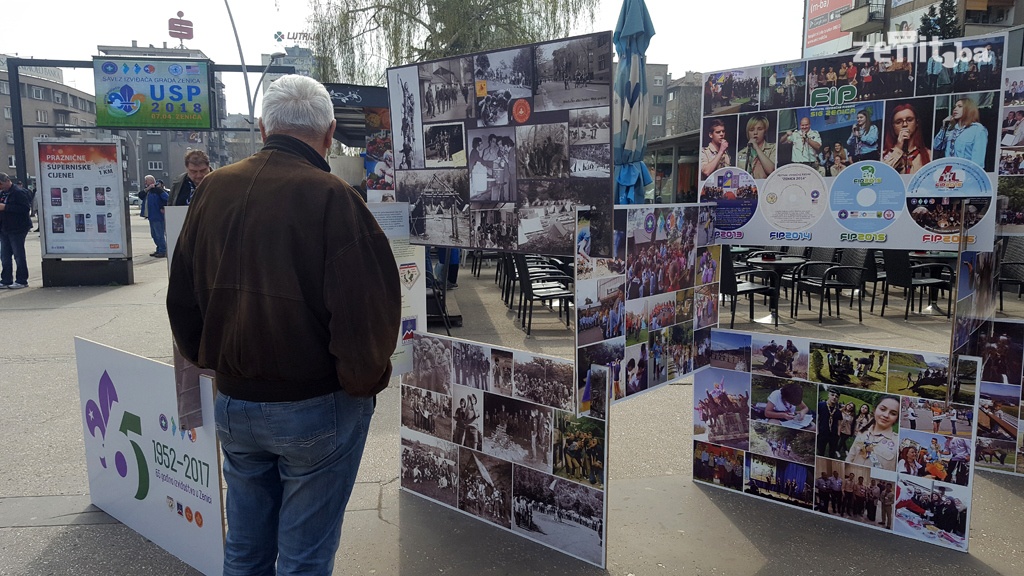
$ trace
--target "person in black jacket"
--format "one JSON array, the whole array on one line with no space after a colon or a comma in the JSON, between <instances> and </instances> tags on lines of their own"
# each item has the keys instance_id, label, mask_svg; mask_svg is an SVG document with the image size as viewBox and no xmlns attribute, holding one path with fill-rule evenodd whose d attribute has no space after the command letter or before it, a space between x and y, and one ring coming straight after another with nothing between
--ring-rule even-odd
<instances>
[{"instance_id":1,"label":"person in black jacket","mask_svg":"<svg viewBox=\"0 0 1024 576\"><path fill-rule=\"evenodd\" d=\"M18 289L28 287L28 271L25 247L26 234L32 229L30 193L14 183L6 173L0 173L0 266L0 288ZM17 268L17 275L13 274L12 259Z\"/></svg>"}]
</instances>

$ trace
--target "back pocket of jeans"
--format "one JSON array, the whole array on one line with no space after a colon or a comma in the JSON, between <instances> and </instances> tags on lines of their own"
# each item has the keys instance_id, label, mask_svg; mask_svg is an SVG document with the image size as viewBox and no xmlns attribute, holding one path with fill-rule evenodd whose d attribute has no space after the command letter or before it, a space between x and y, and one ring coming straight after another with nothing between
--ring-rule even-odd
<instances>
[{"instance_id":1,"label":"back pocket of jeans","mask_svg":"<svg viewBox=\"0 0 1024 576\"><path fill-rule=\"evenodd\" d=\"M263 403L262 409L277 452L293 464L311 466L321 461L336 450L337 424L337 415L334 395L327 395L297 402Z\"/></svg>"}]
</instances>

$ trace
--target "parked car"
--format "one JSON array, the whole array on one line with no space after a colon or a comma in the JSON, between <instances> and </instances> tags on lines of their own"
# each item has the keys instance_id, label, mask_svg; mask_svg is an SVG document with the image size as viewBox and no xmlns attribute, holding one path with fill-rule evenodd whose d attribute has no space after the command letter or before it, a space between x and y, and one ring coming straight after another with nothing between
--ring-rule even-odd
<instances>
[{"instance_id":1,"label":"parked car","mask_svg":"<svg viewBox=\"0 0 1024 576\"><path fill-rule=\"evenodd\" d=\"M137 192L132 192L128 194L129 203L133 206L137 206L141 205L142 201L139 197Z\"/></svg>"}]
</instances>

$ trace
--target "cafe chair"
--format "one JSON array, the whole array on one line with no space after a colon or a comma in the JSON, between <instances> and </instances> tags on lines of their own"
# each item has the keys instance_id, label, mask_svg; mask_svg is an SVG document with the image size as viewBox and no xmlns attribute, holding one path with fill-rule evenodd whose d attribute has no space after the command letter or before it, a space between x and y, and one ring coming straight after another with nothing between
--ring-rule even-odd
<instances>
[{"instance_id":1,"label":"cafe chair","mask_svg":"<svg viewBox=\"0 0 1024 576\"><path fill-rule=\"evenodd\" d=\"M805 252L798 254L791 254L808 258L808 261L801 266L814 263L834 263L836 259L837 249L833 248L812 248L808 254L802 246L791 247ZM789 297L789 288L794 287L794 282L798 267L781 274L780 279L783 294ZM794 290L792 301L798 305L799 294Z\"/></svg>"},{"instance_id":2,"label":"cafe chair","mask_svg":"<svg viewBox=\"0 0 1024 576\"><path fill-rule=\"evenodd\" d=\"M726 247L721 258L722 265L720 285L720 293L731 298L731 311L730 330L734 326L737 302L739 296L747 296L749 301L751 322L753 320L754 310L754 295L759 294L768 296L769 306L774 316L776 329L778 325L778 299L779 281L778 274L772 270L754 269L736 272L731 253ZM741 278L759 278L767 281L766 285L745 280L740 281Z\"/></svg>"},{"instance_id":3,"label":"cafe chair","mask_svg":"<svg viewBox=\"0 0 1024 576\"><path fill-rule=\"evenodd\" d=\"M808 296L808 306L811 310L811 293L819 294L819 325L823 322L824 302L828 299L830 317L832 313L832 292L836 298L836 317L840 317L841 304L840 299L842 290L851 290L851 307L854 291L861 290L858 299L858 321L863 322L862 308L864 276L867 271L867 259L873 259L870 249L844 249L839 265L829 262L811 261L794 269L793 284L796 295L791 306L792 316L797 317L799 308L799 296L805 292ZM815 271L821 271L820 275L816 275Z\"/></svg>"},{"instance_id":4,"label":"cafe chair","mask_svg":"<svg viewBox=\"0 0 1024 576\"><path fill-rule=\"evenodd\" d=\"M919 290L918 295L920 300L925 291L940 290L947 290L947 304L946 317L950 317L953 283L957 281L952 267L947 264L939 263L930 263L911 265L910 254L905 250L883 250L886 279L883 292L883 298L880 315L884 317L884 312L888 302L889 288L893 286L904 289L906 297L905 320L909 319L909 313L912 309L915 292ZM926 276L917 275L928 271Z\"/></svg>"},{"instance_id":5,"label":"cafe chair","mask_svg":"<svg viewBox=\"0 0 1024 576\"><path fill-rule=\"evenodd\" d=\"M517 253L512 256L519 278L520 291L517 318L522 320L522 327L526 329L528 337L531 333L534 303L538 301L549 305L556 300L559 304L559 319L565 311L566 327L570 325L569 303L573 301L575 294L572 288L573 278L556 269L540 270L531 270L526 255Z\"/></svg>"},{"instance_id":6,"label":"cafe chair","mask_svg":"<svg viewBox=\"0 0 1024 576\"><path fill-rule=\"evenodd\" d=\"M1020 300L1024 286L1024 237L1011 237L1002 239L1004 254L1000 262L998 276L999 310L1003 311L1004 304L1003 297L1004 288L1016 287L1017 296Z\"/></svg>"}]
</instances>

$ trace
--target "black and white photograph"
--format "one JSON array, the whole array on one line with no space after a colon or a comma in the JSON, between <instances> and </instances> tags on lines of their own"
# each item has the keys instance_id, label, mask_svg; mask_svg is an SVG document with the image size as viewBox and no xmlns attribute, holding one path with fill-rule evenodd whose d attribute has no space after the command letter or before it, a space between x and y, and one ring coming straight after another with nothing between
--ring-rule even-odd
<instances>
[{"instance_id":1,"label":"black and white photograph","mask_svg":"<svg viewBox=\"0 0 1024 576\"><path fill-rule=\"evenodd\" d=\"M410 234L412 243L451 246L469 246L471 242L469 208L469 178L465 169L436 169L415 171L398 171L396 197L398 202L410 202Z\"/></svg>"},{"instance_id":2,"label":"black and white photograph","mask_svg":"<svg viewBox=\"0 0 1024 576\"><path fill-rule=\"evenodd\" d=\"M464 125L460 122L453 123L426 125L424 130L425 162L427 168L466 167L467 155L464 137Z\"/></svg>"},{"instance_id":3,"label":"black and white photograph","mask_svg":"<svg viewBox=\"0 0 1024 576\"><path fill-rule=\"evenodd\" d=\"M486 391L490 391L490 348L471 342L453 342L453 355L454 383L468 387Z\"/></svg>"},{"instance_id":4,"label":"black and white photograph","mask_svg":"<svg viewBox=\"0 0 1024 576\"><path fill-rule=\"evenodd\" d=\"M453 507L457 506L458 476L457 472L458 448L455 444L405 428L401 429L401 487Z\"/></svg>"},{"instance_id":5,"label":"black and white photograph","mask_svg":"<svg viewBox=\"0 0 1024 576\"><path fill-rule=\"evenodd\" d=\"M512 464L484 454L461 448L459 459L459 509L487 521L510 529L512 481Z\"/></svg>"},{"instance_id":6,"label":"black and white photograph","mask_svg":"<svg viewBox=\"0 0 1024 576\"><path fill-rule=\"evenodd\" d=\"M421 98L421 105L424 120L429 122L473 118L475 109L475 93L473 59L466 57L430 62L419 65L419 75Z\"/></svg>"},{"instance_id":7,"label":"black and white photograph","mask_svg":"<svg viewBox=\"0 0 1024 576\"><path fill-rule=\"evenodd\" d=\"M485 394L484 403L484 427L483 452L499 458L548 472L552 469L552 409L518 399L489 394Z\"/></svg>"},{"instance_id":8,"label":"black and white photograph","mask_svg":"<svg viewBox=\"0 0 1024 576\"><path fill-rule=\"evenodd\" d=\"M612 157L610 144L586 144L570 146L569 150L570 160L570 176L576 178L609 178L611 174Z\"/></svg>"},{"instance_id":9,"label":"black and white photograph","mask_svg":"<svg viewBox=\"0 0 1024 576\"><path fill-rule=\"evenodd\" d=\"M572 361L535 356L526 352L515 351L514 356L514 396L522 398L547 406L563 410L574 410L574 369Z\"/></svg>"},{"instance_id":10,"label":"black and white photograph","mask_svg":"<svg viewBox=\"0 0 1024 576\"><path fill-rule=\"evenodd\" d=\"M535 49L537 84L534 100L537 112L610 105L611 67L611 45L608 33L600 33L539 45Z\"/></svg>"},{"instance_id":11,"label":"black and white photograph","mask_svg":"<svg viewBox=\"0 0 1024 576\"><path fill-rule=\"evenodd\" d=\"M499 127L484 129L472 129L467 131L467 136L470 147L468 161L471 194L470 198L472 202L514 202L516 197L516 185L517 181L515 141L516 130L512 127Z\"/></svg>"},{"instance_id":12,"label":"black and white photograph","mask_svg":"<svg viewBox=\"0 0 1024 576\"><path fill-rule=\"evenodd\" d=\"M569 135L570 145L600 143L611 143L611 121L610 106L592 108L578 109L570 109L569 114Z\"/></svg>"},{"instance_id":13,"label":"black and white photograph","mask_svg":"<svg viewBox=\"0 0 1024 576\"><path fill-rule=\"evenodd\" d=\"M568 554L592 563L600 563L603 557L604 537L604 492L593 488L520 466L514 466L513 531Z\"/></svg>"},{"instance_id":14,"label":"black and white photograph","mask_svg":"<svg viewBox=\"0 0 1024 576\"><path fill-rule=\"evenodd\" d=\"M447 440L452 437L452 421L451 396L409 386L402 385L401 390L402 401L401 420L402 426L440 438Z\"/></svg>"},{"instance_id":15,"label":"black and white photograph","mask_svg":"<svg viewBox=\"0 0 1024 576\"><path fill-rule=\"evenodd\" d=\"M446 395L451 393L452 350L451 341L440 338L416 334L413 345L413 369L406 379L407 384Z\"/></svg>"},{"instance_id":16,"label":"black and white photograph","mask_svg":"<svg viewBox=\"0 0 1024 576\"><path fill-rule=\"evenodd\" d=\"M516 250L518 242L518 220L513 203L497 203L487 202L478 205L479 209L471 209L472 241L472 246L477 248L492 249L507 251Z\"/></svg>"},{"instance_id":17,"label":"black and white photograph","mask_svg":"<svg viewBox=\"0 0 1024 576\"><path fill-rule=\"evenodd\" d=\"M422 136L422 110L419 104L418 90L419 86L419 75L417 66L406 67L388 70L389 95L393 126L400 129L393 131L394 156L398 161L397 170L425 168Z\"/></svg>"},{"instance_id":18,"label":"black and white photograph","mask_svg":"<svg viewBox=\"0 0 1024 576\"><path fill-rule=\"evenodd\" d=\"M568 128L566 123L552 123L516 127L516 142L517 176L521 178L564 178L569 176Z\"/></svg>"},{"instance_id":19,"label":"black and white photograph","mask_svg":"<svg viewBox=\"0 0 1024 576\"><path fill-rule=\"evenodd\" d=\"M604 490L605 448L605 439L606 425L603 421L587 417L578 417L569 412L555 411L554 415L553 440L554 446L553 473L557 476L588 485L600 490Z\"/></svg>"},{"instance_id":20,"label":"black and white photograph","mask_svg":"<svg viewBox=\"0 0 1024 576\"><path fill-rule=\"evenodd\" d=\"M517 194L518 218L518 246L520 250L532 253L549 254L572 254L575 226L575 204L571 190L564 182L556 180L519 180Z\"/></svg>"},{"instance_id":21,"label":"black and white photograph","mask_svg":"<svg viewBox=\"0 0 1024 576\"><path fill-rule=\"evenodd\" d=\"M513 108L518 100L532 98L533 71L532 47L524 47L486 54L480 54L475 57L476 98L477 126L501 126L513 124ZM530 106L526 105L526 116L520 122L528 118Z\"/></svg>"},{"instance_id":22,"label":"black and white photograph","mask_svg":"<svg viewBox=\"0 0 1024 576\"><path fill-rule=\"evenodd\" d=\"M493 370L491 380L492 387L491 392L507 396L511 396L513 387L512 379L514 360L512 351L491 348L491 365Z\"/></svg>"},{"instance_id":23,"label":"black and white photograph","mask_svg":"<svg viewBox=\"0 0 1024 576\"><path fill-rule=\"evenodd\" d=\"M483 448L483 418L485 393L479 390L460 386L455 386L452 397L453 430L452 441L456 444L479 451Z\"/></svg>"}]
</instances>

